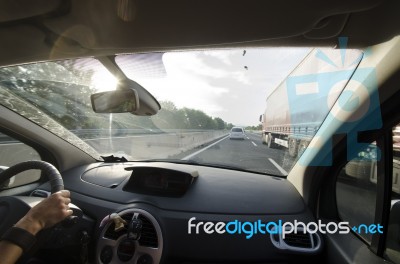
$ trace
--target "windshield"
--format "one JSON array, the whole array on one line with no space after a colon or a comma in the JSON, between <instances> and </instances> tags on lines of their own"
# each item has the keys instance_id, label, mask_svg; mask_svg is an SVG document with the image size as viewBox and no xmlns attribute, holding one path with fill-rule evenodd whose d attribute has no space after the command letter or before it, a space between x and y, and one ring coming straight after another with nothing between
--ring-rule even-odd
<instances>
[{"instance_id":1,"label":"windshield","mask_svg":"<svg viewBox=\"0 0 400 264\"><path fill-rule=\"evenodd\" d=\"M345 59L341 50L300 48L266 48L262 49L238 49L117 55L114 60L127 77L142 85L160 102L162 108L155 116L136 116L130 113L108 114L93 113L89 95L96 92L116 89L118 83L116 78L95 58L36 63L0 68L0 103L43 127L98 159L106 155L124 156L127 160L161 160L240 169L264 174L284 176L289 172L316 132L362 57L361 51L347 50ZM320 93L324 88L311 83L318 83L318 75L330 72L345 72L333 91ZM317 75L314 81L302 77ZM312 103L302 95L312 95ZM234 136L232 132L243 132Z\"/></svg>"}]
</instances>

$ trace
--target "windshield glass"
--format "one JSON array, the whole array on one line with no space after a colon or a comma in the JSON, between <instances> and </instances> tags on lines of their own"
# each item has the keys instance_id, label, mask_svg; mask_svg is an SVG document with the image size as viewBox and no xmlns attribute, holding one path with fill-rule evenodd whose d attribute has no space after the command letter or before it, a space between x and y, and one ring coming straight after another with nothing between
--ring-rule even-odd
<instances>
[{"instance_id":1,"label":"windshield glass","mask_svg":"<svg viewBox=\"0 0 400 264\"><path fill-rule=\"evenodd\" d=\"M98 159L103 155L123 156L129 160L164 160L174 162L185 162L252 171L266 174L284 176L289 172L316 132L362 57L362 52L355 50L346 50L346 57L341 50L300 48L268 48L264 49L238 49L117 55L114 60L127 77L142 85L160 102L162 108L155 116L136 116L130 113L108 114L93 113L89 95L96 92L116 89L118 83L116 78L95 58L36 63L0 68L0 103L71 143ZM330 92L323 92L326 87L318 86L321 76L332 72L341 73L341 79Z\"/></svg>"}]
</instances>

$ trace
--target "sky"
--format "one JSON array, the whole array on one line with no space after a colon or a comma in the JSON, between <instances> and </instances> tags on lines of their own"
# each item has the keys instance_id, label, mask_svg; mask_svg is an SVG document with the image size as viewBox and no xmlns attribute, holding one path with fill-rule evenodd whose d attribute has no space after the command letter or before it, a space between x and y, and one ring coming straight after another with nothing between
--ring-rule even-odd
<instances>
[{"instance_id":1,"label":"sky","mask_svg":"<svg viewBox=\"0 0 400 264\"><path fill-rule=\"evenodd\" d=\"M221 117L225 122L243 126L259 125L258 118L265 111L267 95L282 82L285 78L300 62L310 51L310 48L264 48L262 49L240 49L165 53L158 59L153 57L153 63L143 58L143 54L135 61L142 61L138 71L137 62L133 72L130 63L132 58L123 58L117 61L128 77L138 82L156 97L160 101L170 100L179 108L186 107L201 110L213 117Z\"/></svg>"}]
</instances>

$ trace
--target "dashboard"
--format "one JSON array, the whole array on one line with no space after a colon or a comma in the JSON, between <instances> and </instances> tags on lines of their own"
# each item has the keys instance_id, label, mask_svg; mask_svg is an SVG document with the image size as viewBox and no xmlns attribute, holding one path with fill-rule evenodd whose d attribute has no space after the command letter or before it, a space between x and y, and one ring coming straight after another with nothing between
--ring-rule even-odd
<instances>
[{"instance_id":1,"label":"dashboard","mask_svg":"<svg viewBox=\"0 0 400 264\"><path fill-rule=\"evenodd\" d=\"M290 263L304 258L309 263L318 262L323 244L319 234L288 234L284 240L280 234L263 233L258 225L262 223L271 223L301 221L307 223L315 220L303 202L302 198L292 184L283 178L226 169L192 165L158 162L127 162L125 163L99 163L78 167L63 173L65 188L71 191L72 202L83 211L84 216L79 226L93 226L86 232L90 233L92 253L91 260L96 263L244 263ZM48 190L46 183L37 189ZM118 227L117 218L125 223ZM227 230L228 222L231 228Z\"/></svg>"}]
</instances>

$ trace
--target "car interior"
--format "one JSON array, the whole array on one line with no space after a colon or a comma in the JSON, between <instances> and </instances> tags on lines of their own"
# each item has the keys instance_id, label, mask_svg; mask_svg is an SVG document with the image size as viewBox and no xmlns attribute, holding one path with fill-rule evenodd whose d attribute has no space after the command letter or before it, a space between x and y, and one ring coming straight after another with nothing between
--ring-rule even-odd
<instances>
[{"instance_id":1,"label":"car interior","mask_svg":"<svg viewBox=\"0 0 400 264\"><path fill-rule=\"evenodd\" d=\"M36 204L62 188L70 191L73 216L38 234L35 246L21 257L18 263L180 263L185 264L244 263L400 263L400 110L400 2L395 0L358 0L342 1L291 0L275 1L256 0L184 1L102 0L20 0L0 2L0 237ZM302 54L279 79L289 91L281 98L289 102L289 112L283 113L279 100L268 101L266 90L253 90L248 82L239 94L227 89L231 80L252 74L264 49L281 47L291 50ZM268 104L276 104L275 118L287 115L299 105L310 123L317 111L324 114L309 140L297 138L296 152L289 155L287 139L292 137L290 127L268 144L258 117ZM341 82L341 88L332 102L325 98L291 104L290 82L302 82L305 90L295 89L296 93L323 91L326 87L307 86L312 78L321 83ZM203 86L184 82L186 77L177 75L174 80L183 83L181 93L176 93L166 76L173 76L178 67L208 78ZM218 107L223 108L231 96L237 97L232 109L250 123L217 118L211 104L219 97ZM119 82L115 91L93 90L86 82L88 73L100 76L112 76ZM328 47L340 62L355 61L348 68L336 66L307 66L307 53L329 63L330 52L317 52ZM213 65L232 58L245 60L232 75L204 68L204 64ZM196 123L196 129L189 127L192 117L197 114L197 120L206 120L206 114L213 116L213 129ZM259 71L264 75L281 65L270 59L270 68ZM251 94L260 101L261 108L244 99ZM184 130L173 122L179 117L188 122ZM300 223L297 232L282 223ZM199 102L205 103L204 112L194 110ZM198 89L209 97L205 102L198 95ZM243 131L237 137L232 135L233 128ZM324 113L318 102L329 106ZM77 111L67 118L65 111ZM153 84L146 73L157 79ZM252 109L259 113L247 117ZM164 99L176 98L175 104ZM160 93L151 88L157 84Z\"/></svg>"}]
</instances>

